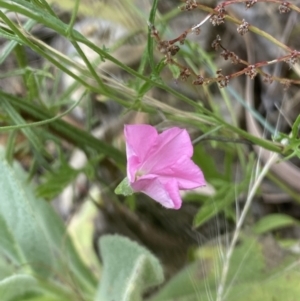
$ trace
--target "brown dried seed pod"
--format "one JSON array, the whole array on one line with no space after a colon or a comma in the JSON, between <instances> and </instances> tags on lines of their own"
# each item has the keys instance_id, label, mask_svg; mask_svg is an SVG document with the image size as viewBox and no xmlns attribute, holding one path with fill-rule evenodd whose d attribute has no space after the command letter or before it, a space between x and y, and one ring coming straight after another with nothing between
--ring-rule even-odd
<instances>
[{"instance_id":1,"label":"brown dried seed pod","mask_svg":"<svg viewBox=\"0 0 300 301\"><path fill-rule=\"evenodd\" d=\"M184 3L186 3L185 6L181 7L181 10L185 10L190 11L195 9L196 7L197 9L197 3L194 1L188 0Z\"/></svg>"},{"instance_id":2,"label":"brown dried seed pod","mask_svg":"<svg viewBox=\"0 0 300 301\"><path fill-rule=\"evenodd\" d=\"M214 48L216 50L218 50L220 46L221 39L219 35L217 35L216 39L213 41L211 45L213 49Z\"/></svg>"},{"instance_id":3,"label":"brown dried seed pod","mask_svg":"<svg viewBox=\"0 0 300 301\"><path fill-rule=\"evenodd\" d=\"M182 81L186 81L189 76L191 75L191 71L187 68L184 68L181 72L179 76Z\"/></svg>"},{"instance_id":4,"label":"brown dried seed pod","mask_svg":"<svg viewBox=\"0 0 300 301\"><path fill-rule=\"evenodd\" d=\"M250 1L246 1L245 3L246 9L248 9L252 7L253 5L257 3L257 0L252 0Z\"/></svg>"},{"instance_id":5,"label":"brown dried seed pod","mask_svg":"<svg viewBox=\"0 0 300 301\"><path fill-rule=\"evenodd\" d=\"M203 85L204 83L204 77L200 75L197 75L196 80L195 80L191 83L194 85Z\"/></svg>"},{"instance_id":6,"label":"brown dried seed pod","mask_svg":"<svg viewBox=\"0 0 300 301\"><path fill-rule=\"evenodd\" d=\"M290 10L289 4L288 2L284 2L280 4L278 8L280 13L281 13L281 14L290 12L291 8Z\"/></svg>"},{"instance_id":7,"label":"brown dried seed pod","mask_svg":"<svg viewBox=\"0 0 300 301\"><path fill-rule=\"evenodd\" d=\"M225 76L223 77L221 79L221 76L218 80L218 83L220 88L223 88L227 86L229 82L230 77L229 76Z\"/></svg>"},{"instance_id":8,"label":"brown dried seed pod","mask_svg":"<svg viewBox=\"0 0 300 301\"><path fill-rule=\"evenodd\" d=\"M274 81L273 80L272 76L268 74L264 74L263 81L265 83L270 84Z\"/></svg>"},{"instance_id":9,"label":"brown dried seed pod","mask_svg":"<svg viewBox=\"0 0 300 301\"><path fill-rule=\"evenodd\" d=\"M161 41L157 44L157 48L161 53L166 54L168 53L169 49L170 46L169 41L167 41L163 40L165 41Z\"/></svg>"},{"instance_id":10,"label":"brown dried seed pod","mask_svg":"<svg viewBox=\"0 0 300 301\"><path fill-rule=\"evenodd\" d=\"M224 23L224 16L219 14L217 15L212 15L210 19L210 23L211 22L213 26L219 25L223 23Z\"/></svg>"},{"instance_id":11,"label":"brown dried seed pod","mask_svg":"<svg viewBox=\"0 0 300 301\"><path fill-rule=\"evenodd\" d=\"M249 30L249 28L250 24L243 19L241 24L237 27L237 32L242 35L246 34Z\"/></svg>"},{"instance_id":12,"label":"brown dried seed pod","mask_svg":"<svg viewBox=\"0 0 300 301\"><path fill-rule=\"evenodd\" d=\"M246 72L244 73L252 79L254 79L257 74L257 71L255 65L249 65Z\"/></svg>"},{"instance_id":13,"label":"brown dried seed pod","mask_svg":"<svg viewBox=\"0 0 300 301\"><path fill-rule=\"evenodd\" d=\"M168 51L171 55L172 56L176 55L177 53L180 49L180 47L176 45L171 45L168 50Z\"/></svg>"}]
</instances>

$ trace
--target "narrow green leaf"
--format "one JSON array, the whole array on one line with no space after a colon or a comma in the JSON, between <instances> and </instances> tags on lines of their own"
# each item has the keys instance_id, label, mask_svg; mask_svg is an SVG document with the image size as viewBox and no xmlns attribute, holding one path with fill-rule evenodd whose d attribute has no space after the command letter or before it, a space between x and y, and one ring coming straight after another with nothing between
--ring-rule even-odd
<instances>
[{"instance_id":1,"label":"narrow green leaf","mask_svg":"<svg viewBox=\"0 0 300 301\"><path fill-rule=\"evenodd\" d=\"M294 139L298 139L299 128L300 124L300 115L299 115L294 123L292 127L292 138Z\"/></svg>"},{"instance_id":2,"label":"narrow green leaf","mask_svg":"<svg viewBox=\"0 0 300 301\"><path fill-rule=\"evenodd\" d=\"M200 143L194 147L194 151L193 160L194 160L196 164L200 166L205 176L208 181L215 178L220 178L225 180L225 178L218 170L216 163L211 155L206 152L202 144Z\"/></svg>"},{"instance_id":3,"label":"narrow green leaf","mask_svg":"<svg viewBox=\"0 0 300 301\"><path fill-rule=\"evenodd\" d=\"M233 185L231 181L227 181L219 178L214 179L210 181L216 191L216 193L206 200L197 213L194 219L194 227L198 227L220 212L227 210L231 210L231 205L236 199L237 195L247 190L251 176L253 165L252 163L254 158L251 156L247 157L249 161L244 177L240 182ZM201 168L203 166L200 164Z\"/></svg>"},{"instance_id":4,"label":"narrow green leaf","mask_svg":"<svg viewBox=\"0 0 300 301\"><path fill-rule=\"evenodd\" d=\"M51 7L47 2L46 0L32 0L35 4L39 6L45 10L47 10L52 16L57 17L55 13Z\"/></svg>"},{"instance_id":5,"label":"narrow green leaf","mask_svg":"<svg viewBox=\"0 0 300 301\"><path fill-rule=\"evenodd\" d=\"M24 71L22 75L23 81L27 91L26 96L27 100L31 101L32 102L35 100L39 100L39 90L36 79L35 73L32 68L28 67L29 63L26 52L25 47L20 45L21 44L17 44L15 47L15 55L20 69Z\"/></svg>"},{"instance_id":6,"label":"narrow green leaf","mask_svg":"<svg viewBox=\"0 0 300 301\"><path fill-rule=\"evenodd\" d=\"M130 185L127 177L125 177L120 184L116 187L115 192L116 194L120 195L129 196L127 195L132 195L134 192Z\"/></svg>"},{"instance_id":7,"label":"narrow green leaf","mask_svg":"<svg viewBox=\"0 0 300 301\"><path fill-rule=\"evenodd\" d=\"M149 251L126 238L116 235L109 235L100 239L100 248L104 264L103 275L97 296L96 301L118 300L119 301L142 301L142 293L148 288L160 284L163 280L163 271L159 262Z\"/></svg>"},{"instance_id":8,"label":"narrow green leaf","mask_svg":"<svg viewBox=\"0 0 300 301\"><path fill-rule=\"evenodd\" d=\"M196 215L193 223L194 227L198 227L200 226L213 217L230 206L234 201L236 192L235 189L231 189L232 185L227 183L223 182L223 187L221 187L217 190L217 194L212 197L207 199L203 205L199 210Z\"/></svg>"},{"instance_id":9,"label":"narrow green leaf","mask_svg":"<svg viewBox=\"0 0 300 301\"><path fill-rule=\"evenodd\" d=\"M80 1L81 0L75 0L75 4L73 8L70 22L66 32L67 32L68 37L69 36L71 31L73 30L74 25L77 18L78 12Z\"/></svg>"},{"instance_id":10,"label":"narrow green leaf","mask_svg":"<svg viewBox=\"0 0 300 301\"><path fill-rule=\"evenodd\" d=\"M4 45L5 46L1 49L0 62L0 66L5 60L11 53L18 44L16 41L13 40ZM30 31L30 30L36 23L36 21L35 20L29 19L24 25L24 29ZM0 34L1 36L1 32L0 30Z\"/></svg>"},{"instance_id":11,"label":"narrow green leaf","mask_svg":"<svg viewBox=\"0 0 300 301\"><path fill-rule=\"evenodd\" d=\"M45 77L49 78L54 79L53 75L50 73L43 70L36 69L28 66L27 65L26 69L22 68L23 69L17 69L9 70L8 72L4 72L0 74L0 79L6 78L23 75L25 74L27 70L28 70L33 73L37 76Z\"/></svg>"},{"instance_id":12,"label":"narrow green leaf","mask_svg":"<svg viewBox=\"0 0 300 301\"><path fill-rule=\"evenodd\" d=\"M152 70L153 72L155 68L154 55L153 49L154 47L154 43L153 39L151 35L151 29L152 25L154 25L157 8L158 2L158 0L154 0L152 4L152 5L149 17L148 26L149 24L148 35L147 47L148 53L149 63Z\"/></svg>"},{"instance_id":13,"label":"narrow green leaf","mask_svg":"<svg viewBox=\"0 0 300 301\"><path fill-rule=\"evenodd\" d=\"M22 128L22 125L26 124L25 120L22 117L11 104L7 99L2 99L1 104L1 105L5 110L15 124L19 126L19 127L26 136L30 142L38 158L44 166L45 166L49 165L43 156L49 156L45 150L44 145L41 140L35 133L32 129L28 128Z\"/></svg>"},{"instance_id":14,"label":"narrow green leaf","mask_svg":"<svg viewBox=\"0 0 300 301\"><path fill-rule=\"evenodd\" d=\"M6 145L6 157L7 161L11 164L13 162L14 148L15 148L16 136L17 132L15 131L11 131L8 136L8 139Z\"/></svg>"},{"instance_id":15,"label":"narrow green leaf","mask_svg":"<svg viewBox=\"0 0 300 301\"><path fill-rule=\"evenodd\" d=\"M76 170L72 168L67 164L63 164L60 169L54 172L50 171L49 171L46 177L46 178L45 182L39 185L36 191L38 197L42 197L51 200L53 199L62 192L65 187L74 181L77 176L80 172L80 170Z\"/></svg>"},{"instance_id":16,"label":"narrow green leaf","mask_svg":"<svg viewBox=\"0 0 300 301\"><path fill-rule=\"evenodd\" d=\"M82 130L81 130L62 120L57 120L57 116L53 118L49 113L34 105L27 102L22 101L22 99L15 97L0 90L0 95L3 101L4 98L9 101L9 103L17 109L22 111L28 115L32 118L36 120L40 120L51 119L52 122L54 118L56 121L49 124L49 129L53 132L58 133L61 137L66 139L70 142L81 148L91 147L92 148L101 154L104 154L115 160L115 161L121 165L125 165L125 157L123 153L110 145L105 143ZM76 105L77 103L73 104ZM1 126L0 129L1 132Z\"/></svg>"},{"instance_id":17,"label":"narrow green leaf","mask_svg":"<svg viewBox=\"0 0 300 301\"><path fill-rule=\"evenodd\" d=\"M300 225L300 223L295 219L290 216L283 214L270 214L262 218L254 225L253 229L257 234L261 234L283 228L293 226Z\"/></svg>"}]
</instances>

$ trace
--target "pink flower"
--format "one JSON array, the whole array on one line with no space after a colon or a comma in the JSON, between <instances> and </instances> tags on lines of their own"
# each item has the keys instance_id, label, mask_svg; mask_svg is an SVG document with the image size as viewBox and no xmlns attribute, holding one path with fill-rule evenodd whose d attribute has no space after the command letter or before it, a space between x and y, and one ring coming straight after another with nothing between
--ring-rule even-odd
<instances>
[{"instance_id":1,"label":"pink flower","mask_svg":"<svg viewBox=\"0 0 300 301\"><path fill-rule=\"evenodd\" d=\"M179 190L186 190L195 188L206 185L205 179L201 170L191 159L193 152L193 147L189 135L186 130L175 127L169 129L159 134L153 126L140 124L138 125L126 125L124 130L126 142L127 166L127 178L132 189L136 192L142 192L149 196L167 208L180 209L182 202Z\"/></svg>"}]
</instances>

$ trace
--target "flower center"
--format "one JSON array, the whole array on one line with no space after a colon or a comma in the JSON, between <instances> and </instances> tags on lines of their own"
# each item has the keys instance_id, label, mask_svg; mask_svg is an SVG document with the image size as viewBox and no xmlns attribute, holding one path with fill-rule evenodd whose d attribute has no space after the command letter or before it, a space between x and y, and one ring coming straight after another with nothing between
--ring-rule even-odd
<instances>
[{"instance_id":1,"label":"flower center","mask_svg":"<svg viewBox=\"0 0 300 301\"><path fill-rule=\"evenodd\" d=\"M135 181L140 177L146 174L144 171L140 170L138 170L135 175Z\"/></svg>"}]
</instances>

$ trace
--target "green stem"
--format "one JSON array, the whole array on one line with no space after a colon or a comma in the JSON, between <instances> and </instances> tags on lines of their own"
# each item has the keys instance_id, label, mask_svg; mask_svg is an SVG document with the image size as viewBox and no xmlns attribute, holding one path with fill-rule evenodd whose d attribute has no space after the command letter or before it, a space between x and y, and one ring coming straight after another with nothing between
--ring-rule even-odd
<instances>
[{"instance_id":1,"label":"green stem","mask_svg":"<svg viewBox=\"0 0 300 301\"><path fill-rule=\"evenodd\" d=\"M149 17L148 32L147 48L148 54L149 63L151 68L152 72L155 70L154 53L153 48L154 50L154 42L152 37L151 36L151 25L153 25L155 21L156 12L158 3L158 0L154 0L152 6Z\"/></svg>"},{"instance_id":2,"label":"green stem","mask_svg":"<svg viewBox=\"0 0 300 301\"><path fill-rule=\"evenodd\" d=\"M5 126L0 127L0 132L4 132L13 130L17 129L21 129L25 128L32 127L40 126L48 124L62 118L63 117L71 112L81 101L83 97L86 93L83 93L83 94L78 101L74 102L74 104L68 109L64 112L58 115L51 118L40 121L29 123L19 123L15 125Z\"/></svg>"},{"instance_id":3,"label":"green stem","mask_svg":"<svg viewBox=\"0 0 300 301\"><path fill-rule=\"evenodd\" d=\"M75 127L64 121L60 119L48 124L49 130L63 138L78 147L82 149L89 147L97 151L98 152L110 157L117 163L121 165L121 166L125 166L125 157L123 153L115 148L92 136L86 132L80 129ZM15 97L0 90L0 94L1 98L5 98L9 101L12 106L21 111L22 115L29 117L31 119L41 121L53 118L53 117L38 107L30 103L26 102L19 98Z\"/></svg>"},{"instance_id":4,"label":"green stem","mask_svg":"<svg viewBox=\"0 0 300 301\"><path fill-rule=\"evenodd\" d=\"M1 49L0 66L10 54L13 50L18 44L18 42L13 40L12 39L9 43L5 44L3 48ZM28 20L24 25L24 29L26 30L30 30L36 23L36 21L34 20Z\"/></svg>"},{"instance_id":5,"label":"green stem","mask_svg":"<svg viewBox=\"0 0 300 301\"><path fill-rule=\"evenodd\" d=\"M69 38L71 35L71 33L73 29L77 16L79 8L80 0L75 0L75 4L73 9L72 12L71 19L68 27L66 31L66 34Z\"/></svg>"},{"instance_id":6,"label":"green stem","mask_svg":"<svg viewBox=\"0 0 300 301\"><path fill-rule=\"evenodd\" d=\"M80 47L76 41L72 41L73 46L74 46L78 53L84 61L91 74L93 75L99 86L103 91L107 91L107 89L104 84L103 82L88 59L85 54Z\"/></svg>"},{"instance_id":7,"label":"green stem","mask_svg":"<svg viewBox=\"0 0 300 301\"><path fill-rule=\"evenodd\" d=\"M72 36L76 41L84 44L89 47L105 59L107 59L114 63L122 69L128 72L128 73L141 79L156 87L160 88L168 92L194 107L203 114L210 116L217 123L221 124L236 133L252 142L272 151L281 153L282 149L281 145L276 144L271 141L256 137L239 128L227 123L223 120L211 112L192 100L160 82L150 79L127 66L123 64L103 50L99 48L77 31L72 30ZM7 2L3 0L0 0L0 6L25 15L53 29L63 36L67 37L66 34L67 25L50 15L45 18L45 12L41 13L37 8L27 1L21 0L16 0L13 2ZM39 53L48 59L68 74L73 77L87 87L87 86L93 91L99 92L99 88L97 88L90 86L79 77L73 74L70 74L69 70L51 57L50 58L44 53L40 51L37 53ZM40 50L32 43L28 44L36 51ZM208 9L211 13L213 10L203 5L206 11ZM1 15L4 20L9 23L11 21L4 19L5 15L2 13ZM12 28L18 30L15 25L11 25ZM275 45L281 42L274 41ZM200 9L203 6L199 5Z\"/></svg>"},{"instance_id":8,"label":"green stem","mask_svg":"<svg viewBox=\"0 0 300 301\"><path fill-rule=\"evenodd\" d=\"M39 54L45 58L67 74L74 78L84 86L90 90L96 92L98 88L95 88L92 86L88 84L79 76L73 73L66 67L47 53L42 48L38 46L34 44L34 38L32 42L30 38L26 33L27 32L23 32L1 11L0 10L0 15L1 17L11 28L18 36L22 41L25 44L32 48L35 52Z\"/></svg>"}]
</instances>

